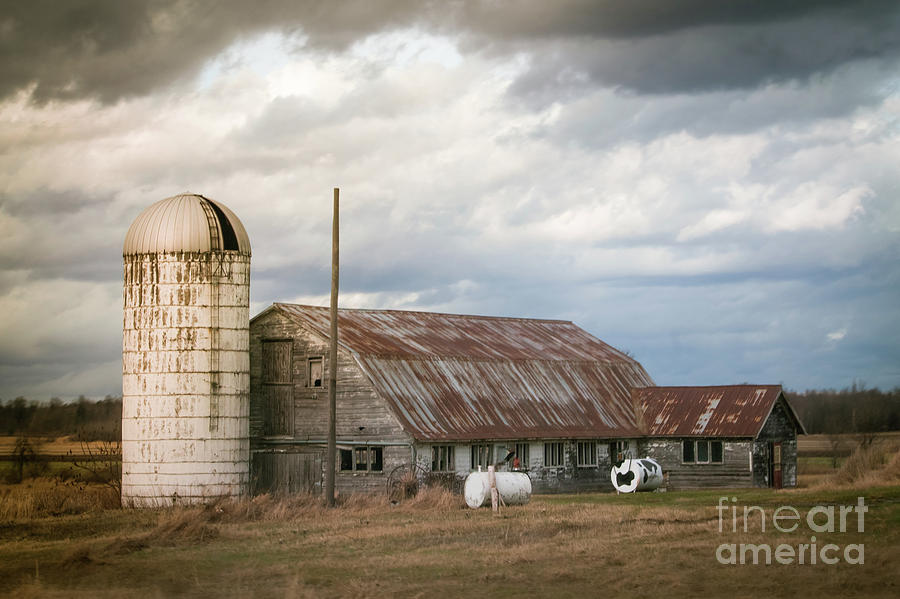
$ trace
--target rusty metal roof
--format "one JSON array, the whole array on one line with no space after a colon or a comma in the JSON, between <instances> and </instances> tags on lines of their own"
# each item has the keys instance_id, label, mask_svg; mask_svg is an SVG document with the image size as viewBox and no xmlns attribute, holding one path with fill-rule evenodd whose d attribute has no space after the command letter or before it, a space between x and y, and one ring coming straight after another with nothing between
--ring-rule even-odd
<instances>
[{"instance_id":1,"label":"rusty metal roof","mask_svg":"<svg viewBox=\"0 0 900 599\"><path fill-rule=\"evenodd\" d=\"M783 397L781 385L735 385L731 386L682 387L650 387L635 389L631 392L635 403L641 407L641 426L648 436L748 437L756 438L779 397ZM785 404L802 431L802 426L786 399Z\"/></svg>"},{"instance_id":2,"label":"rusty metal roof","mask_svg":"<svg viewBox=\"0 0 900 599\"><path fill-rule=\"evenodd\" d=\"M123 248L123 255L148 254L163 252L201 252L232 250L250 256L250 240L239 218L224 205L198 194L183 193L157 202L145 209L133 222L127 232Z\"/></svg>"},{"instance_id":3,"label":"rusty metal roof","mask_svg":"<svg viewBox=\"0 0 900 599\"><path fill-rule=\"evenodd\" d=\"M379 395L384 398L406 430L417 439L432 440L623 437L639 435L630 389L654 384L638 362L567 321L471 316L405 311L339 310L339 343L353 354ZM327 339L329 332L329 309L280 303L272 307Z\"/></svg>"}]
</instances>

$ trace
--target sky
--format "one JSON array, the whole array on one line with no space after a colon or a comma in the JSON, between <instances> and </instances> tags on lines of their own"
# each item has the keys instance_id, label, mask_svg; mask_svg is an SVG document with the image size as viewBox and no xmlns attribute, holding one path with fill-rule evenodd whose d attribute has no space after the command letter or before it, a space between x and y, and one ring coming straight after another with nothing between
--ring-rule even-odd
<instances>
[{"instance_id":1,"label":"sky","mask_svg":"<svg viewBox=\"0 0 900 599\"><path fill-rule=\"evenodd\" d=\"M570 320L639 360L659 385L782 384L787 388L900 387L900 3L885 1L638 0L560 1L161 1L149 3L36 0L0 3L0 400L121 394L122 246L130 222L155 201L187 191L208 196L232 208L247 229L252 243L251 316L275 301L329 305L332 188L341 188L341 306Z\"/></svg>"}]
</instances>

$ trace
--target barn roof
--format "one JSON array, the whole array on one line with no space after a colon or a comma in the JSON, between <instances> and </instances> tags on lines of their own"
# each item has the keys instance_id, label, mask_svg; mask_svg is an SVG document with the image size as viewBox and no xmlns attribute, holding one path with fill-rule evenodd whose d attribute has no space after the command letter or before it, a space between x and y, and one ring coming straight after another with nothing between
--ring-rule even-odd
<instances>
[{"instance_id":1,"label":"barn roof","mask_svg":"<svg viewBox=\"0 0 900 599\"><path fill-rule=\"evenodd\" d=\"M735 385L729 386L671 387L649 387L633 389L632 394L635 404L641 407L641 424L647 435L652 437L663 436L744 437L757 437L779 399L784 397L781 385ZM782 401L802 432L802 425L788 402Z\"/></svg>"},{"instance_id":2,"label":"barn roof","mask_svg":"<svg viewBox=\"0 0 900 599\"><path fill-rule=\"evenodd\" d=\"M640 435L630 389L654 384L639 363L568 321L472 316L404 311L343 309L339 311L339 344L350 351L379 394L390 406L407 431L419 440L434 440L622 437ZM253 320L274 309L325 338L329 337L329 308L277 303Z\"/></svg>"}]
</instances>

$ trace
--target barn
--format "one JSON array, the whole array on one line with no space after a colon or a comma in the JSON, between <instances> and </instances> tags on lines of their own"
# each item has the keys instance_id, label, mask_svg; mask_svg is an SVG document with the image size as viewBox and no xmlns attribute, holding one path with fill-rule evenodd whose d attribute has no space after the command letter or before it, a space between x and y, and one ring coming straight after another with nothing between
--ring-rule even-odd
<instances>
[{"instance_id":1,"label":"barn","mask_svg":"<svg viewBox=\"0 0 900 599\"><path fill-rule=\"evenodd\" d=\"M340 310L336 383L337 489L341 493L383 491L397 473L436 477L452 483L491 463L527 472L537 493L611 489L610 466L621 459L650 456L662 464L669 488L709 486L791 486L796 484L796 436L804 430L779 386L657 387L639 362L567 321L473 316L385 310ZM277 302L250 320L250 240L238 217L222 204L198 194L183 193L150 205L131 223L123 248L123 337L122 502L129 506L153 506L245 497L250 492L321 492L327 459L330 310Z\"/></svg>"},{"instance_id":2,"label":"barn","mask_svg":"<svg viewBox=\"0 0 900 599\"><path fill-rule=\"evenodd\" d=\"M411 468L453 480L492 463L528 472L536 492L570 492L612 489L608 474L612 463L627 456L656 457L671 476L671 487L795 485L796 478L796 434L803 429L778 386L754 386L679 388L656 387L640 363L567 321L456 315L408 311L340 309L337 372L337 442L339 454L336 488L341 493L383 490L391 473ZM327 430L327 376L330 315L328 308L275 303L250 321L250 426L253 492L319 491L322 486ZM777 455L780 481L771 472Z\"/></svg>"},{"instance_id":3,"label":"barn","mask_svg":"<svg viewBox=\"0 0 900 599\"><path fill-rule=\"evenodd\" d=\"M797 486L797 435L806 432L779 385L736 385L703 387L651 387L632 389L632 396L640 409L641 428L647 435L640 443L640 455L649 455L659 462L667 476L669 488L722 487L786 487Z\"/></svg>"}]
</instances>

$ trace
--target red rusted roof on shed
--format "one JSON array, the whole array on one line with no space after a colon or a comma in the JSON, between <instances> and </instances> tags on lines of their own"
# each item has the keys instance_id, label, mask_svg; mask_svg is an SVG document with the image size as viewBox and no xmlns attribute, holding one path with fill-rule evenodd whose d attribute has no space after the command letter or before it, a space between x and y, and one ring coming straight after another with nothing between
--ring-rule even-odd
<instances>
[{"instance_id":1,"label":"red rusted roof on shed","mask_svg":"<svg viewBox=\"0 0 900 599\"><path fill-rule=\"evenodd\" d=\"M649 436L756 437L767 419L782 392L781 385L735 385L730 386L682 387L650 387L634 389L632 393L636 404L641 406L643 428ZM789 405L785 402L792 414L796 417Z\"/></svg>"},{"instance_id":2,"label":"red rusted roof on shed","mask_svg":"<svg viewBox=\"0 0 900 599\"><path fill-rule=\"evenodd\" d=\"M405 311L339 310L339 342L352 353L378 393L388 403L407 431L417 439L438 440L535 438L585 438L639 436L630 389L654 384L639 363L567 321L471 316ZM327 339L329 332L329 308L278 303L273 307Z\"/></svg>"}]
</instances>

